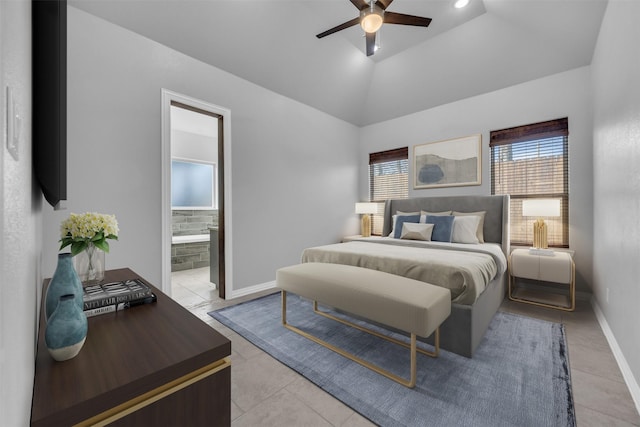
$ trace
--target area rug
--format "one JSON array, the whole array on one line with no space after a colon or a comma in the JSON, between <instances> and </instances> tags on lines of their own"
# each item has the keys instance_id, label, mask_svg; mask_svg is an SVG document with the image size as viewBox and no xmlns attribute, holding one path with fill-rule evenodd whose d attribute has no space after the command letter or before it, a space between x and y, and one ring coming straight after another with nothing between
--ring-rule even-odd
<instances>
[{"instance_id":1,"label":"area rug","mask_svg":"<svg viewBox=\"0 0 640 427\"><path fill-rule=\"evenodd\" d=\"M502 312L497 313L472 359L441 350L438 359L418 354L417 386L411 390L283 327L281 323L281 297L278 293L208 313L213 317L373 422L382 426L551 426L575 426L575 416L565 335L563 325ZM313 313L311 302L290 293L287 300L287 318L288 322L366 360L383 366L390 371L405 378L409 377L409 350ZM377 329L398 339L402 336Z\"/></svg>"}]
</instances>

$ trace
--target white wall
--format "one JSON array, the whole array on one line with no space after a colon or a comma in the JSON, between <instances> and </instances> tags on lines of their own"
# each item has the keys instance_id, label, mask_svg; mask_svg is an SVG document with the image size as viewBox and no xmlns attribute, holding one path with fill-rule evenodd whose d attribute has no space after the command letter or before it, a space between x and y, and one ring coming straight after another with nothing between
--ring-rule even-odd
<instances>
[{"instance_id":1,"label":"white wall","mask_svg":"<svg viewBox=\"0 0 640 427\"><path fill-rule=\"evenodd\" d=\"M360 199L368 200L368 153L409 145L409 193L410 197L477 194L486 195L491 194L489 131L564 117L569 117L570 189L570 247L576 250L577 285L578 291L588 291L591 285L592 243L592 180L591 176L592 156L592 124L590 104L590 71L588 66L448 104L392 120L364 127L361 132L360 153ZM413 190L413 146L425 143L472 135L482 133L482 182L481 186L451 187L440 189Z\"/></svg>"},{"instance_id":2,"label":"white wall","mask_svg":"<svg viewBox=\"0 0 640 427\"><path fill-rule=\"evenodd\" d=\"M2 231L0 242L0 425L17 426L29 425L34 369L37 309L41 292L40 248L42 196L34 187L32 180L31 145L31 2L26 0L8 2L0 0L0 87L2 91L0 106L0 128L2 132L0 152L0 216ZM6 87L12 87L17 113L22 119L18 162L6 150L5 132L6 125Z\"/></svg>"},{"instance_id":3,"label":"white wall","mask_svg":"<svg viewBox=\"0 0 640 427\"><path fill-rule=\"evenodd\" d=\"M636 23L640 13L640 1L610 1L602 25L592 65L594 104L594 252L593 267L594 283L593 290L594 296L635 378L636 405L640 406L640 390L637 385L640 381L640 312L637 305L640 301L640 171L639 166L640 154L640 57L637 52L640 41L640 26Z\"/></svg>"},{"instance_id":4,"label":"white wall","mask_svg":"<svg viewBox=\"0 0 640 427\"><path fill-rule=\"evenodd\" d=\"M161 87L231 109L233 231L227 237L233 240L233 289L240 289L274 280L276 268L298 262L303 247L338 241L347 228L352 232L358 224L353 212L357 194L358 128L248 82L74 8L69 7L68 12L68 211L44 214L44 275L52 274L57 246L59 223L70 212L95 211L115 214L120 224L120 238L107 256L107 268L130 267L156 284L161 281L161 180Z\"/></svg>"}]
</instances>

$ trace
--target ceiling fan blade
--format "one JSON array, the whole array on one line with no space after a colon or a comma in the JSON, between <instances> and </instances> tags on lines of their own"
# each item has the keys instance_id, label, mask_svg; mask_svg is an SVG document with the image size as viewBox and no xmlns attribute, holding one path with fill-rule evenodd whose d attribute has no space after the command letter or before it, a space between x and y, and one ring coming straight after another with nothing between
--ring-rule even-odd
<instances>
[{"instance_id":1,"label":"ceiling fan blade","mask_svg":"<svg viewBox=\"0 0 640 427\"><path fill-rule=\"evenodd\" d=\"M384 23L417 26L427 27L431 23L432 19L430 18L421 17L391 12L385 12L384 17Z\"/></svg>"},{"instance_id":2,"label":"ceiling fan blade","mask_svg":"<svg viewBox=\"0 0 640 427\"><path fill-rule=\"evenodd\" d=\"M373 55L375 52L375 43L376 33L365 33L366 39L366 55L369 56Z\"/></svg>"},{"instance_id":3,"label":"ceiling fan blade","mask_svg":"<svg viewBox=\"0 0 640 427\"><path fill-rule=\"evenodd\" d=\"M361 10L369 6L368 2L364 0L350 0L353 5L359 10Z\"/></svg>"},{"instance_id":4,"label":"ceiling fan blade","mask_svg":"<svg viewBox=\"0 0 640 427\"><path fill-rule=\"evenodd\" d=\"M322 38L326 36L330 35L334 33L358 24L359 24L360 20L360 18L358 17L351 20L330 29L321 33L316 35L317 38Z\"/></svg>"},{"instance_id":5,"label":"ceiling fan blade","mask_svg":"<svg viewBox=\"0 0 640 427\"><path fill-rule=\"evenodd\" d=\"M377 4L384 10L391 4L393 0L377 0L376 3Z\"/></svg>"}]
</instances>

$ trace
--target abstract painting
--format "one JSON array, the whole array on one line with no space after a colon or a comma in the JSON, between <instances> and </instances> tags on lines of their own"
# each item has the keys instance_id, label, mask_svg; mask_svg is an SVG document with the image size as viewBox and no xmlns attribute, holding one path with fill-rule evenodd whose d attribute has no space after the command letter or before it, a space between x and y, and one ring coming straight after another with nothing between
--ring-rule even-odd
<instances>
[{"instance_id":1,"label":"abstract painting","mask_svg":"<svg viewBox=\"0 0 640 427\"><path fill-rule=\"evenodd\" d=\"M481 134L454 139L435 142L414 146L414 189L420 189L454 186L481 185Z\"/></svg>"}]
</instances>

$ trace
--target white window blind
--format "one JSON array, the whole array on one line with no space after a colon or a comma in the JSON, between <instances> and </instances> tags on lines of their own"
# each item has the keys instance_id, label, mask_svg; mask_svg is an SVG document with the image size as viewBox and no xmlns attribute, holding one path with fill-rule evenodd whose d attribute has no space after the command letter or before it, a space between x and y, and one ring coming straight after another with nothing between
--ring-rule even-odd
<instances>
[{"instance_id":1,"label":"white window blind","mask_svg":"<svg viewBox=\"0 0 640 427\"><path fill-rule=\"evenodd\" d=\"M405 147L396 149L373 153L369 154L369 173L370 201L375 202L383 202L389 199L395 199L408 198L408 147ZM372 216L372 234L379 235L382 233L383 223L383 215L381 213Z\"/></svg>"},{"instance_id":2,"label":"white window blind","mask_svg":"<svg viewBox=\"0 0 640 427\"><path fill-rule=\"evenodd\" d=\"M568 206L569 202L568 159L568 119L564 118L529 125L494 131L490 135L491 159L491 194L509 194L511 199L510 217L511 229L511 243L515 245L531 245L533 241L533 223L537 218L522 216L522 201L531 198L559 199L561 203L561 216L557 218L544 218L547 224L549 246L558 247L569 247Z\"/></svg>"}]
</instances>

